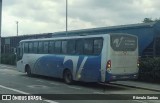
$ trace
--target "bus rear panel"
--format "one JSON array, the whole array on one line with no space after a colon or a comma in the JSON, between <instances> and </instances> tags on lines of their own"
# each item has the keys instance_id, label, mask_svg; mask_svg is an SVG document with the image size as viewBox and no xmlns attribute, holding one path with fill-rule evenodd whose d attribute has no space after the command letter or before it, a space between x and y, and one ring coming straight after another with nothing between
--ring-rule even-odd
<instances>
[{"instance_id":1,"label":"bus rear panel","mask_svg":"<svg viewBox=\"0 0 160 103\"><path fill-rule=\"evenodd\" d=\"M135 79L137 78L138 74L138 44L137 37L127 34L129 35L120 34L122 35L116 34L112 35L110 35L110 43L107 45L110 45L109 54L108 52L109 57L106 65L107 65L106 77L106 81L122 80Z\"/></svg>"}]
</instances>

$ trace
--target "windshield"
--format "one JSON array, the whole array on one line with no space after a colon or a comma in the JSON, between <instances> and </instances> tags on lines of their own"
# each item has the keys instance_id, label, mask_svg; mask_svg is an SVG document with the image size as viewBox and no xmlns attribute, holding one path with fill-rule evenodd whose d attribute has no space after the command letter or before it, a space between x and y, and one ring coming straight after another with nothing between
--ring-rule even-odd
<instances>
[{"instance_id":1,"label":"windshield","mask_svg":"<svg viewBox=\"0 0 160 103\"><path fill-rule=\"evenodd\" d=\"M111 46L114 51L135 51L135 50L137 47L137 38L133 36L129 35L111 35Z\"/></svg>"}]
</instances>

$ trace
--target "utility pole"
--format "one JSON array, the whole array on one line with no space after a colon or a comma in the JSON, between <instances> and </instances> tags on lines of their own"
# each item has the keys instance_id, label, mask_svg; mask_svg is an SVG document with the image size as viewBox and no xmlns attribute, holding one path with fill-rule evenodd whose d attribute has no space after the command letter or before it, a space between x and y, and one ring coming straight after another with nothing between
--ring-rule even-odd
<instances>
[{"instance_id":1,"label":"utility pole","mask_svg":"<svg viewBox=\"0 0 160 103\"><path fill-rule=\"evenodd\" d=\"M16 21L17 27L17 37L18 35L18 23L20 22Z\"/></svg>"},{"instance_id":2,"label":"utility pole","mask_svg":"<svg viewBox=\"0 0 160 103\"><path fill-rule=\"evenodd\" d=\"M68 0L66 0L66 36L68 36Z\"/></svg>"},{"instance_id":3,"label":"utility pole","mask_svg":"<svg viewBox=\"0 0 160 103\"><path fill-rule=\"evenodd\" d=\"M0 65L1 63L1 26L2 14L2 0L0 0Z\"/></svg>"}]
</instances>

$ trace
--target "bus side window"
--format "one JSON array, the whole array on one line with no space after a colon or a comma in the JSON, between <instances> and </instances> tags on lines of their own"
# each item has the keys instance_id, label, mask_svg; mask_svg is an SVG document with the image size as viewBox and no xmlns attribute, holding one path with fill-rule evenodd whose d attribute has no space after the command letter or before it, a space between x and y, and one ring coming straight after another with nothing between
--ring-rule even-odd
<instances>
[{"instance_id":1,"label":"bus side window","mask_svg":"<svg viewBox=\"0 0 160 103\"><path fill-rule=\"evenodd\" d=\"M20 46L20 55L21 59L23 55L23 45L25 44L21 43Z\"/></svg>"},{"instance_id":2,"label":"bus side window","mask_svg":"<svg viewBox=\"0 0 160 103\"><path fill-rule=\"evenodd\" d=\"M33 45L33 52L36 54L38 50L37 51L38 47L38 42L34 42Z\"/></svg>"},{"instance_id":3,"label":"bus side window","mask_svg":"<svg viewBox=\"0 0 160 103\"><path fill-rule=\"evenodd\" d=\"M67 41L62 41L62 54L66 54L67 52Z\"/></svg>"},{"instance_id":4,"label":"bus side window","mask_svg":"<svg viewBox=\"0 0 160 103\"><path fill-rule=\"evenodd\" d=\"M61 41L55 41L55 48L54 46L55 50L54 48L54 53L59 54L61 53Z\"/></svg>"},{"instance_id":5,"label":"bus side window","mask_svg":"<svg viewBox=\"0 0 160 103\"><path fill-rule=\"evenodd\" d=\"M67 47L67 54L75 54L76 50L75 49L75 40L68 40Z\"/></svg>"},{"instance_id":6,"label":"bus side window","mask_svg":"<svg viewBox=\"0 0 160 103\"><path fill-rule=\"evenodd\" d=\"M76 54L83 54L83 46L84 44L83 39L79 39L77 40L76 41Z\"/></svg>"},{"instance_id":7,"label":"bus side window","mask_svg":"<svg viewBox=\"0 0 160 103\"><path fill-rule=\"evenodd\" d=\"M48 52L50 53L53 53L54 51L54 41L50 41L49 43L49 47L48 50L49 48Z\"/></svg>"},{"instance_id":8,"label":"bus side window","mask_svg":"<svg viewBox=\"0 0 160 103\"><path fill-rule=\"evenodd\" d=\"M31 41L29 44L29 48L28 52L31 53L33 53L33 43Z\"/></svg>"},{"instance_id":9,"label":"bus side window","mask_svg":"<svg viewBox=\"0 0 160 103\"><path fill-rule=\"evenodd\" d=\"M48 42L44 42L44 53L47 54L48 52Z\"/></svg>"},{"instance_id":10,"label":"bus side window","mask_svg":"<svg viewBox=\"0 0 160 103\"><path fill-rule=\"evenodd\" d=\"M16 61L21 60L23 55L23 43L19 43L21 44L17 47L16 54Z\"/></svg>"},{"instance_id":11,"label":"bus side window","mask_svg":"<svg viewBox=\"0 0 160 103\"><path fill-rule=\"evenodd\" d=\"M95 55L99 55L101 52L103 43L103 39L95 39L94 42L94 53Z\"/></svg>"},{"instance_id":12,"label":"bus side window","mask_svg":"<svg viewBox=\"0 0 160 103\"><path fill-rule=\"evenodd\" d=\"M24 43L24 52L27 53L28 53L28 43Z\"/></svg>"},{"instance_id":13,"label":"bus side window","mask_svg":"<svg viewBox=\"0 0 160 103\"><path fill-rule=\"evenodd\" d=\"M84 54L90 54L88 55L93 54L93 39L85 39L84 42Z\"/></svg>"},{"instance_id":14,"label":"bus side window","mask_svg":"<svg viewBox=\"0 0 160 103\"><path fill-rule=\"evenodd\" d=\"M39 42L38 49L38 53L41 54L43 53L43 42Z\"/></svg>"}]
</instances>

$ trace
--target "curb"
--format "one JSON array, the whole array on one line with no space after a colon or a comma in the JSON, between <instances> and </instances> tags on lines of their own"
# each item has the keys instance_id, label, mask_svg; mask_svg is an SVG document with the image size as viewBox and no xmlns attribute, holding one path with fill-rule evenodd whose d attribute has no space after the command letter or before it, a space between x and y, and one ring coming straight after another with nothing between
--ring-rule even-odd
<instances>
[{"instance_id":1,"label":"curb","mask_svg":"<svg viewBox=\"0 0 160 103\"><path fill-rule=\"evenodd\" d=\"M154 89L143 87L134 86L122 84L116 83L109 83L115 85L124 86L128 87L141 89L153 91L160 92L160 90L158 89Z\"/></svg>"}]
</instances>

